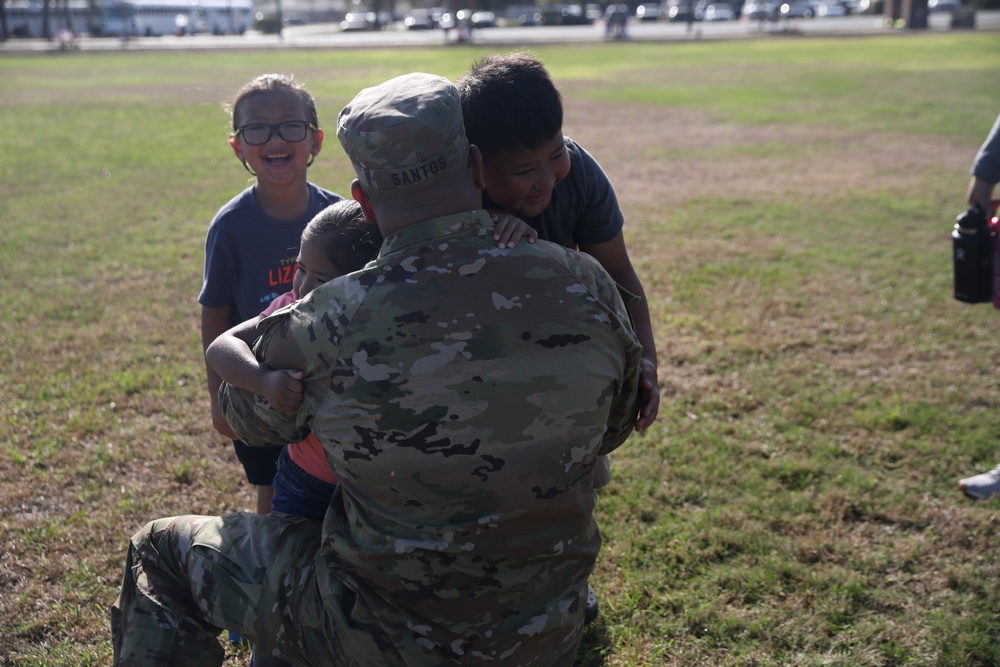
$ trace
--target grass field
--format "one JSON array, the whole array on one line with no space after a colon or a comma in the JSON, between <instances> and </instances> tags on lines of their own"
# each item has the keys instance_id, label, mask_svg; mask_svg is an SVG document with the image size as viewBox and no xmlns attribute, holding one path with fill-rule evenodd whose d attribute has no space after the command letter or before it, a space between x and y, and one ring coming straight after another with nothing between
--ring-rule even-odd
<instances>
[{"instance_id":1,"label":"grass field","mask_svg":"<svg viewBox=\"0 0 1000 667\"><path fill-rule=\"evenodd\" d=\"M1000 41L995 34L945 34L831 39L781 37L731 42L538 47L566 98L566 132L594 153L616 184L626 216L626 239L650 300L658 342L663 399L658 423L613 455L614 480L598 502L605 543L593 581L602 601L601 617L587 632L580 666L988 666L1000 664L1000 518L996 501L973 503L957 493L956 479L1000 464L1000 314L989 305L964 305L951 298L950 228L963 205L969 164L1000 108ZM332 132L337 112L360 88L413 69L457 77L481 51L443 47L425 50L116 54L0 57L0 565L0 666L109 665L107 610L117 593L126 540L147 519L181 513L220 513L253 507L253 496L227 443L211 429L198 334L198 304L205 231L215 210L248 183L227 145L226 103L243 82L264 71L292 72L315 94L329 139L310 175L320 185L347 194L352 175Z\"/></svg>"}]
</instances>

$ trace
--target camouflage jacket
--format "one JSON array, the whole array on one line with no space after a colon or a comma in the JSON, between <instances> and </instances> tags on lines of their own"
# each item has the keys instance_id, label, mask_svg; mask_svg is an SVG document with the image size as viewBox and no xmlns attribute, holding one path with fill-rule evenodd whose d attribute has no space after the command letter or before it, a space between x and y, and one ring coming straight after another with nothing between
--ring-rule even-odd
<instances>
[{"instance_id":1,"label":"camouflage jacket","mask_svg":"<svg viewBox=\"0 0 1000 667\"><path fill-rule=\"evenodd\" d=\"M492 238L493 223L485 212L475 211L413 224L387 237L377 258L365 268L324 285L264 322L257 356L274 367L304 369L305 397L298 413L279 413L256 396L227 385L219 393L224 412L237 435L250 444L300 440L311 431L320 439L340 483L324 522L317 584L333 592L344 586L349 594L328 597L331 632L356 664L439 666L443 664L571 665L582 633L586 583L601 544L593 512L592 470L597 456L617 448L630 434L636 414L640 349L625 304L614 282L592 257L542 241L501 250Z\"/></svg>"}]
</instances>

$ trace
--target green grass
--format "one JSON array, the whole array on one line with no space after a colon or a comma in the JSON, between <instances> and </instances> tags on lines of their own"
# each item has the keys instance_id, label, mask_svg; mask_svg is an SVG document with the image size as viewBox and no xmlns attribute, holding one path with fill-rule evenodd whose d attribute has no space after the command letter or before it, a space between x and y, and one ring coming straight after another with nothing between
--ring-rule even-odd
<instances>
[{"instance_id":1,"label":"green grass","mask_svg":"<svg viewBox=\"0 0 1000 667\"><path fill-rule=\"evenodd\" d=\"M950 225L963 205L968 165L1000 108L1000 42L994 34L932 34L868 38L768 38L717 42L537 47L565 95L569 133L593 151L616 183L627 218L626 239L649 296L659 348L663 400L659 421L612 456L614 480L597 506L605 541L594 579L603 611L586 635L580 666L983 666L1000 664L1000 573L994 553L1000 533L995 502L971 503L956 493L957 478L1000 463L999 316L989 305L967 306L951 299ZM221 52L0 57L0 544L0 665L106 665L111 661L106 611L116 594L127 537L150 518L180 513L219 513L251 507L254 499L228 446L211 428L200 354L197 304L205 230L216 209L249 182L226 143L226 104L242 82L266 70L293 73L315 94L328 138L310 179L346 194L352 175L334 136L335 115L359 88L414 69L458 77L482 49Z\"/></svg>"}]
</instances>

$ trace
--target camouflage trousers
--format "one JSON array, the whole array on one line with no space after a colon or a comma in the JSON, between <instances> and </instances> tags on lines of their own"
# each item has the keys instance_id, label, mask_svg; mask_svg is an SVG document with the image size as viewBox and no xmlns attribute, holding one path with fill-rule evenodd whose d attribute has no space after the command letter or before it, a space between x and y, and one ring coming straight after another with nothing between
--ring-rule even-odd
<instances>
[{"instance_id":1,"label":"camouflage trousers","mask_svg":"<svg viewBox=\"0 0 1000 667\"><path fill-rule=\"evenodd\" d=\"M243 513L222 517L184 516L153 521L131 538L120 595L111 612L114 664L121 667L192 665L221 665L225 655L218 638L223 627L255 642L256 656L277 657L301 665L350 665L335 639L331 641L330 624L324 609L324 600L316 584L316 565L320 544L320 523L284 514L258 515Z\"/></svg>"}]
</instances>

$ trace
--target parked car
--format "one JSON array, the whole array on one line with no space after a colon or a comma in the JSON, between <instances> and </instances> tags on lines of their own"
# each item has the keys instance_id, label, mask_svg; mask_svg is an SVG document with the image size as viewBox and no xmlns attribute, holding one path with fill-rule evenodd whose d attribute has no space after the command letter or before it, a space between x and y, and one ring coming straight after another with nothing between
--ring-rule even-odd
<instances>
[{"instance_id":1,"label":"parked car","mask_svg":"<svg viewBox=\"0 0 1000 667\"><path fill-rule=\"evenodd\" d=\"M761 1L757 0L751 0L743 6L743 15L747 20L754 21L764 21L778 18L779 7L777 3L766 0Z\"/></svg>"},{"instance_id":2,"label":"parked car","mask_svg":"<svg viewBox=\"0 0 1000 667\"><path fill-rule=\"evenodd\" d=\"M494 12L488 11L476 11L471 14L471 22L473 27L478 29L496 26L496 16Z\"/></svg>"},{"instance_id":3,"label":"parked car","mask_svg":"<svg viewBox=\"0 0 1000 667\"><path fill-rule=\"evenodd\" d=\"M584 6L584 14L590 23L593 23L602 18L604 13L604 10L601 4L593 3L589 3Z\"/></svg>"},{"instance_id":4,"label":"parked car","mask_svg":"<svg viewBox=\"0 0 1000 667\"><path fill-rule=\"evenodd\" d=\"M541 10L537 7L530 10L520 13L517 18L518 24L522 26L534 26L541 25L542 21Z\"/></svg>"},{"instance_id":5,"label":"parked car","mask_svg":"<svg viewBox=\"0 0 1000 667\"><path fill-rule=\"evenodd\" d=\"M702 10L701 17L702 21L725 21L734 20L736 15L731 5L727 3L713 3L708 5Z\"/></svg>"},{"instance_id":6,"label":"parked car","mask_svg":"<svg viewBox=\"0 0 1000 667\"><path fill-rule=\"evenodd\" d=\"M669 0L665 5L665 10L661 7L661 13L665 15L666 19L672 22L686 22L698 20L697 14L694 2L687 0Z\"/></svg>"},{"instance_id":7,"label":"parked car","mask_svg":"<svg viewBox=\"0 0 1000 667\"><path fill-rule=\"evenodd\" d=\"M450 30L454 29L456 33L455 38L457 42L469 42L472 38L472 32L475 27L472 22L473 11L468 9L460 9L453 13L449 12L442 13L439 23L439 27L446 31L446 35Z\"/></svg>"},{"instance_id":8,"label":"parked car","mask_svg":"<svg viewBox=\"0 0 1000 667\"><path fill-rule=\"evenodd\" d=\"M839 2L819 2L815 7L815 12L817 17L834 17L843 16L848 13L845 5Z\"/></svg>"},{"instance_id":9,"label":"parked car","mask_svg":"<svg viewBox=\"0 0 1000 667\"><path fill-rule=\"evenodd\" d=\"M435 29L439 27L439 22L441 17L446 11L442 8L418 8L410 11L404 17L404 26L409 30Z\"/></svg>"},{"instance_id":10,"label":"parked car","mask_svg":"<svg viewBox=\"0 0 1000 667\"><path fill-rule=\"evenodd\" d=\"M283 25L288 26L301 26L309 24L309 18L307 14L296 12L283 12Z\"/></svg>"},{"instance_id":11,"label":"parked car","mask_svg":"<svg viewBox=\"0 0 1000 667\"><path fill-rule=\"evenodd\" d=\"M660 5L656 3L644 3L638 5L635 11L635 15L638 20L644 22L656 21L660 19Z\"/></svg>"},{"instance_id":12,"label":"parked car","mask_svg":"<svg viewBox=\"0 0 1000 667\"><path fill-rule=\"evenodd\" d=\"M780 16L786 19L799 18L803 18L807 19L815 16L815 11L812 4L803 0L785 0L780 7Z\"/></svg>"},{"instance_id":13,"label":"parked car","mask_svg":"<svg viewBox=\"0 0 1000 667\"><path fill-rule=\"evenodd\" d=\"M975 28L976 24L976 4L971 0L960 0L959 6L952 14L950 25L951 28Z\"/></svg>"},{"instance_id":14,"label":"parked car","mask_svg":"<svg viewBox=\"0 0 1000 667\"><path fill-rule=\"evenodd\" d=\"M340 25L341 30L345 32L354 31L358 31L375 30L377 22L376 13L371 11L362 11L358 12L350 12L346 14Z\"/></svg>"},{"instance_id":15,"label":"parked car","mask_svg":"<svg viewBox=\"0 0 1000 667\"><path fill-rule=\"evenodd\" d=\"M562 26L571 25L585 25L590 23L585 14L581 5L554 5L543 7L540 12L541 24L546 25L558 25Z\"/></svg>"},{"instance_id":16,"label":"parked car","mask_svg":"<svg viewBox=\"0 0 1000 667\"><path fill-rule=\"evenodd\" d=\"M457 25L457 20L455 15L447 11L440 15L437 23L440 28L446 31L454 29Z\"/></svg>"}]
</instances>

